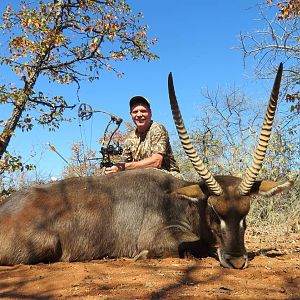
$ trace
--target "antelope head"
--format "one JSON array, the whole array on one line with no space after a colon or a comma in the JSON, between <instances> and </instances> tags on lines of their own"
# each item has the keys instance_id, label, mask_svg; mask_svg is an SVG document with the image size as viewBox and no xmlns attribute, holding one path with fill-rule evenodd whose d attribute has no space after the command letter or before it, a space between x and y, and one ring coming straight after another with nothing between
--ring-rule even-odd
<instances>
[{"instance_id":1,"label":"antelope head","mask_svg":"<svg viewBox=\"0 0 300 300\"><path fill-rule=\"evenodd\" d=\"M206 212L207 222L212 232L218 243L218 254L219 260L222 266L232 268L246 268L248 264L248 259L244 244L244 234L246 227L246 215L248 214L250 206L250 196L257 194L269 196L273 195L286 189L291 186L292 182L287 182L283 184L277 182L256 180L261 169L268 145L277 104L283 67L282 62L279 66L271 94L261 131L257 147L254 153L252 165L247 169L242 179L234 176L213 176L197 154L191 142L186 130L179 108L175 93L172 75L170 72L168 79L169 98L174 121L181 143L193 166L197 172L204 181L207 188L204 190L198 186L197 197L207 201Z\"/></svg>"}]
</instances>

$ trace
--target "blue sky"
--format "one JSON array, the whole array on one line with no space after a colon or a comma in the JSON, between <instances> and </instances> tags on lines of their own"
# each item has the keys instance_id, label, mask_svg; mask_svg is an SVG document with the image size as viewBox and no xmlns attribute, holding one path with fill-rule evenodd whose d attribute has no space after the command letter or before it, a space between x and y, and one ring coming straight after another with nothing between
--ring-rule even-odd
<instances>
[{"instance_id":1,"label":"blue sky","mask_svg":"<svg viewBox=\"0 0 300 300\"><path fill-rule=\"evenodd\" d=\"M168 0L136 1L128 1L134 13L143 12L145 24L149 25L149 37L160 39L151 50L161 58L156 61L147 62L141 61L126 61L119 64L117 68L125 73L124 77L120 79L113 73L103 71L100 80L92 83L82 83L79 94L81 101L90 104L92 108L111 112L127 121L131 120L129 116L128 100L134 95L144 95L151 101L153 115L153 119L164 124L172 137L175 132L168 101L167 78L169 71L173 73L176 92L187 128L192 128L194 119L199 113L197 108L203 99L201 95L201 90L206 87L214 90L219 86L225 88L235 85L266 102L269 96L271 82L266 82L251 80L254 65L249 61L244 69L242 53L232 48L240 46L238 36L240 32L255 31L261 26L255 1L246 0L242 1L225 1L197 0L175 1ZM56 132L50 132L46 129L36 127L29 133L17 132L10 145L8 150L14 150L26 158L32 149L43 154L34 158L33 163L37 163L38 170L46 176L55 176L59 177L65 164L59 156L49 150L46 145L49 141L67 160L71 154L71 144L76 141L80 141L81 137L77 118L71 123L64 123ZM94 150L100 149L97 141L102 135L109 118L102 114L95 114L93 120L93 126L91 142ZM76 86L62 87L58 90L48 86L43 86L47 96L62 94L69 100L69 104L78 104L75 94ZM85 122L85 130L89 140L91 123ZM77 117L77 108L67 114L68 117ZM1 73L0 83L7 78ZM1 120L5 111L0 111ZM4 3L0 7L2 11ZM6 1L9 3L17 1Z\"/></svg>"}]
</instances>

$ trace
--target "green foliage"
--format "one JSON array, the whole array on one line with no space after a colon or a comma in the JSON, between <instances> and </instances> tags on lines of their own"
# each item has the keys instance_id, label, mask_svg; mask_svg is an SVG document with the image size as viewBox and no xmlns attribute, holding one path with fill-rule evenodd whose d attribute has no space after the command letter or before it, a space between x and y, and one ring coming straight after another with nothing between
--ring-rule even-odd
<instances>
[{"instance_id":1,"label":"green foliage","mask_svg":"<svg viewBox=\"0 0 300 300\"><path fill-rule=\"evenodd\" d=\"M141 14L136 16L132 14L129 5L124 1L96 1L80 0L64 1L60 0L53 3L40 1L38 5L31 3L22 3L20 10L15 10L8 5L3 15L3 21L1 27L4 35L9 36L8 42L10 55L3 57L1 61L11 67L17 75L33 78L37 72L41 72L51 81L56 81L60 83L70 83L85 77L91 80L98 78L99 70L104 68L116 71L108 62L113 61L120 61L126 59L153 59L158 57L149 51L149 46L156 41L147 39L147 26L140 25ZM84 69L78 62L86 61ZM39 70L36 69L38 63Z\"/></svg>"},{"instance_id":2,"label":"green foliage","mask_svg":"<svg viewBox=\"0 0 300 300\"><path fill-rule=\"evenodd\" d=\"M9 173L11 173L18 170L19 171L23 172L25 170L30 171L28 170L32 170L36 167L34 165L30 164L23 163L21 160L21 156L16 156L6 152L4 157L0 161L0 175L4 173L4 172Z\"/></svg>"},{"instance_id":3,"label":"green foliage","mask_svg":"<svg viewBox=\"0 0 300 300\"><path fill-rule=\"evenodd\" d=\"M21 170L17 169L11 172L7 171L0 175L0 204L3 199L12 193L16 191L21 189L25 189L33 185L42 184L49 182L49 177L37 172L36 168L24 168Z\"/></svg>"}]
</instances>

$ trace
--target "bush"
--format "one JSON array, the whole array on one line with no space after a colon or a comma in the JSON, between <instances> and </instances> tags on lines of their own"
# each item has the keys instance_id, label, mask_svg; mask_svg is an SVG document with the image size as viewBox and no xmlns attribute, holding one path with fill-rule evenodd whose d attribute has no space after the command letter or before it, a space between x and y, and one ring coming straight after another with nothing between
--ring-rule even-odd
<instances>
[{"instance_id":1,"label":"bush","mask_svg":"<svg viewBox=\"0 0 300 300\"><path fill-rule=\"evenodd\" d=\"M300 180L298 179L295 183L293 188L288 192L283 194L279 194L270 198L258 197L253 199L248 217L248 222L249 230L252 235L268 235L273 236L274 232L277 235L284 235L288 233L300 233Z\"/></svg>"}]
</instances>

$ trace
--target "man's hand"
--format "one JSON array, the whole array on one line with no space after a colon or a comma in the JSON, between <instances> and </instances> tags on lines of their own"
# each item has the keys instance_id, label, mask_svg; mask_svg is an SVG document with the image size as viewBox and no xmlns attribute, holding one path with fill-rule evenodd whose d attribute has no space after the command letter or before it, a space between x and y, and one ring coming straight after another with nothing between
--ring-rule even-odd
<instances>
[{"instance_id":1,"label":"man's hand","mask_svg":"<svg viewBox=\"0 0 300 300\"><path fill-rule=\"evenodd\" d=\"M106 168L104 174L106 175L119 172L119 171L123 171L125 168L125 164L123 163L118 163L110 167Z\"/></svg>"},{"instance_id":2,"label":"man's hand","mask_svg":"<svg viewBox=\"0 0 300 300\"><path fill-rule=\"evenodd\" d=\"M129 170L139 169L152 168L156 168L160 169L162 165L164 156L161 154L156 153L149 157L136 162L118 163L114 165L111 167L106 168L104 173L105 175L113 173L116 173L120 171Z\"/></svg>"}]
</instances>

